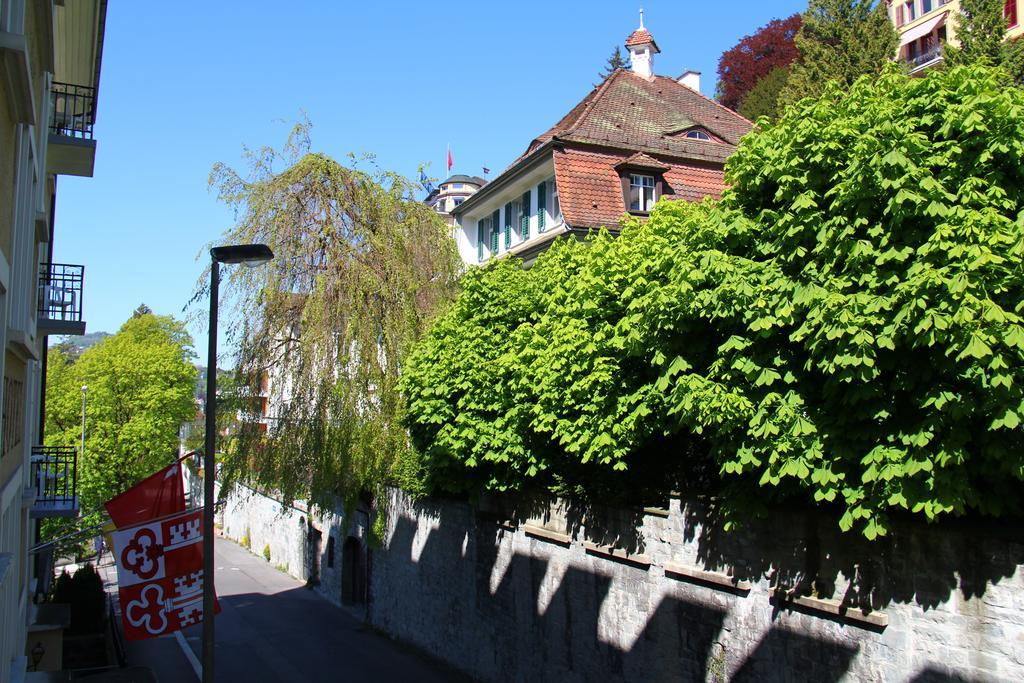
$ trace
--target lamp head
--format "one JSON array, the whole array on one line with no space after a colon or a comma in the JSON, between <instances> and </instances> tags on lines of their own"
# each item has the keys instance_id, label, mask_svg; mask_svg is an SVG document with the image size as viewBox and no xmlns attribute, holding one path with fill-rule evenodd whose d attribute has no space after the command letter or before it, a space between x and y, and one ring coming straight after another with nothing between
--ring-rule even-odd
<instances>
[{"instance_id":1,"label":"lamp head","mask_svg":"<svg viewBox=\"0 0 1024 683\"><path fill-rule=\"evenodd\" d=\"M230 245L211 248L211 256L214 262L233 264L240 263L249 266L253 266L270 261L274 256L272 251L266 244L247 244L243 245Z\"/></svg>"}]
</instances>

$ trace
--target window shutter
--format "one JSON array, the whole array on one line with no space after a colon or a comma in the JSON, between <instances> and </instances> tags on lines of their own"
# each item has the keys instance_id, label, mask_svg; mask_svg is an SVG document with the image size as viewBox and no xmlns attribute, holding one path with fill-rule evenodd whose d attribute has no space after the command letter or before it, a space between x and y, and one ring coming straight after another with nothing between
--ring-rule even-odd
<instances>
[{"instance_id":1,"label":"window shutter","mask_svg":"<svg viewBox=\"0 0 1024 683\"><path fill-rule=\"evenodd\" d=\"M496 254L499 249L499 213L496 209L491 216L492 252Z\"/></svg>"},{"instance_id":2,"label":"window shutter","mask_svg":"<svg viewBox=\"0 0 1024 683\"><path fill-rule=\"evenodd\" d=\"M539 183L537 190L537 203L538 225L538 231L542 233L545 229L546 213L546 181Z\"/></svg>"},{"instance_id":3,"label":"window shutter","mask_svg":"<svg viewBox=\"0 0 1024 683\"><path fill-rule=\"evenodd\" d=\"M522 196L521 203L521 236L524 241L529 238L530 232L530 202L531 194L528 189Z\"/></svg>"},{"instance_id":4,"label":"window shutter","mask_svg":"<svg viewBox=\"0 0 1024 683\"><path fill-rule=\"evenodd\" d=\"M477 221L477 228L478 260L483 262L484 256L485 234L483 219Z\"/></svg>"},{"instance_id":5,"label":"window shutter","mask_svg":"<svg viewBox=\"0 0 1024 683\"><path fill-rule=\"evenodd\" d=\"M513 220L512 215L512 206L511 202L507 202L504 209L505 219L505 245L508 249L511 245L511 240L512 224Z\"/></svg>"}]
</instances>

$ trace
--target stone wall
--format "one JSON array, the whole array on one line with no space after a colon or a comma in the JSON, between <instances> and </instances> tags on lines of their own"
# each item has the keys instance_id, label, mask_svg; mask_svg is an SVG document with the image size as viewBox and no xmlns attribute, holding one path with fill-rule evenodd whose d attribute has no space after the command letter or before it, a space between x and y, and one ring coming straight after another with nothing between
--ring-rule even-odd
<instances>
[{"instance_id":1,"label":"stone wall","mask_svg":"<svg viewBox=\"0 0 1024 683\"><path fill-rule=\"evenodd\" d=\"M581 508L561 501L521 503L487 499L478 505L446 501L413 502L397 490L391 493L383 547L369 551L368 620L376 627L417 646L477 678L489 681L577 680L672 681L959 681L1024 680L1024 543L1019 532L990 526L898 524L888 537L872 543L838 531L834 518L780 510L770 521L725 534L713 506L673 499L667 508L630 511ZM225 532L240 538L239 524L248 524L252 550L258 554L266 541L282 557L296 557L302 510L274 510L272 501L231 505L225 511ZM313 520L340 538L353 531L339 514ZM325 573L319 589L339 603L341 573L328 581Z\"/></svg>"},{"instance_id":2,"label":"stone wall","mask_svg":"<svg viewBox=\"0 0 1024 683\"><path fill-rule=\"evenodd\" d=\"M265 549L269 549L270 563L299 580L310 582L312 587L335 604L341 604L342 588L343 548L354 549L357 555L356 561L364 572L366 563L367 513L357 509L348 521L340 507L333 512L311 511L302 500L288 505L239 484L225 497L223 507L217 517L222 535L246 547L257 556L264 556ZM357 597L356 606L365 605L366 594Z\"/></svg>"}]
</instances>

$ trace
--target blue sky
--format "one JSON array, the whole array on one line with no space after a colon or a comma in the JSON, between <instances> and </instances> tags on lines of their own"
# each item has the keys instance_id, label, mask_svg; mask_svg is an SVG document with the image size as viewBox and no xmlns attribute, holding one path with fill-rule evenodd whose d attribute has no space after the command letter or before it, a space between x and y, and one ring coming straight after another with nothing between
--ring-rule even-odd
<instances>
[{"instance_id":1,"label":"blue sky","mask_svg":"<svg viewBox=\"0 0 1024 683\"><path fill-rule=\"evenodd\" d=\"M451 143L456 172L479 175L484 165L497 173L521 153L531 139L548 128L590 91L608 55L638 26L638 5L618 2L385 3L340 1L316 2L109 3L96 130L98 145L94 178L59 178L54 260L86 264L85 313L89 331L115 331L142 301L156 312L180 317L207 260L203 248L232 224L232 213L206 188L210 167L219 160L242 170L242 147L281 146L292 124L304 110L313 123L313 148L339 158L350 152L376 154L378 165L414 178L418 165L430 162L429 174L443 177L446 144ZM645 23L663 52L655 58L655 72L675 76L687 69L702 70L702 92L713 96L719 54L771 19L803 10L804 1L691 3L645 1ZM200 351L205 348L203 323L189 324Z\"/></svg>"}]
</instances>

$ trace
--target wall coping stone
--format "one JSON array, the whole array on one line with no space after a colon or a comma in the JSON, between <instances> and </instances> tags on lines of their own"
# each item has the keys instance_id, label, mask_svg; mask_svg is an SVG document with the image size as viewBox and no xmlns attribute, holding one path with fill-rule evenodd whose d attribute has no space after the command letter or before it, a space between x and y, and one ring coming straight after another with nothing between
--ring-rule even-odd
<instances>
[{"instance_id":1,"label":"wall coping stone","mask_svg":"<svg viewBox=\"0 0 1024 683\"><path fill-rule=\"evenodd\" d=\"M682 578L705 584L709 584L713 587L721 587L747 595L753 586L749 581L737 580L733 575L722 572L705 570L673 561L665 562L664 568L665 574L671 578Z\"/></svg>"},{"instance_id":2,"label":"wall coping stone","mask_svg":"<svg viewBox=\"0 0 1024 683\"><path fill-rule=\"evenodd\" d=\"M888 615L884 612L872 609L865 613L862 609L852 605L845 605L839 600L796 595L792 590L778 588L773 592L772 601L780 607L793 605L810 612L816 612L836 617L860 626L882 629L886 628L889 622Z\"/></svg>"},{"instance_id":3,"label":"wall coping stone","mask_svg":"<svg viewBox=\"0 0 1024 683\"><path fill-rule=\"evenodd\" d=\"M571 545L571 538L569 535L552 531L536 525L528 524L524 524L523 528L527 536L528 536L567 547Z\"/></svg>"},{"instance_id":4,"label":"wall coping stone","mask_svg":"<svg viewBox=\"0 0 1024 683\"><path fill-rule=\"evenodd\" d=\"M615 561L623 562L641 568L646 569L650 567L652 563L650 557L644 554L632 554L623 549L609 545L601 545L588 541L584 541L583 545L588 553L600 556Z\"/></svg>"}]
</instances>

